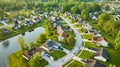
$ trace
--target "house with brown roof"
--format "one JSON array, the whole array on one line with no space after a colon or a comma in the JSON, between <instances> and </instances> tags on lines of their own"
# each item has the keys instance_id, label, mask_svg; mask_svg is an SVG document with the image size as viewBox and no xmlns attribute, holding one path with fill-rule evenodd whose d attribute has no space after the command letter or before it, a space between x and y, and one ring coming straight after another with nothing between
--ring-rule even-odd
<instances>
[{"instance_id":1,"label":"house with brown roof","mask_svg":"<svg viewBox=\"0 0 120 67\"><path fill-rule=\"evenodd\" d=\"M62 26L57 26L57 33L59 34L58 39L58 41L62 41L63 39L68 37L69 36L64 30Z\"/></svg>"},{"instance_id":2,"label":"house with brown roof","mask_svg":"<svg viewBox=\"0 0 120 67\"><path fill-rule=\"evenodd\" d=\"M95 57L94 58L98 60L100 60L106 62L108 58L108 54L106 50L104 48L100 48L97 52Z\"/></svg>"},{"instance_id":3,"label":"house with brown roof","mask_svg":"<svg viewBox=\"0 0 120 67\"><path fill-rule=\"evenodd\" d=\"M62 41L63 39L68 37L69 35L65 32L64 32L60 33L60 35L58 37L58 41Z\"/></svg>"},{"instance_id":4,"label":"house with brown roof","mask_svg":"<svg viewBox=\"0 0 120 67\"><path fill-rule=\"evenodd\" d=\"M89 59L85 62L85 67L103 67L103 65L96 60L100 60L106 62L108 58L107 54L108 56L108 54L106 50L102 48L93 48L91 49L97 52L95 53L93 58Z\"/></svg>"},{"instance_id":5,"label":"house with brown roof","mask_svg":"<svg viewBox=\"0 0 120 67\"><path fill-rule=\"evenodd\" d=\"M103 67L103 65L96 60L94 59L90 59L86 61L88 62L85 64L85 67Z\"/></svg>"},{"instance_id":6,"label":"house with brown roof","mask_svg":"<svg viewBox=\"0 0 120 67\"><path fill-rule=\"evenodd\" d=\"M36 47L34 47L26 51L22 54L23 58L27 59L25 60L30 60L36 52L39 52L41 56L42 55L43 55L45 51L44 49Z\"/></svg>"},{"instance_id":7,"label":"house with brown roof","mask_svg":"<svg viewBox=\"0 0 120 67\"><path fill-rule=\"evenodd\" d=\"M93 42L97 43L97 45L107 47L108 45L107 40L106 42L103 36L102 38L102 35L98 33L96 34L95 34L93 38Z\"/></svg>"},{"instance_id":8,"label":"house with brown roof","mask_svg":"<svg viewBox=\"0 0 120 67\"><path fill-rule=\"evenodd\" d=\"M63 32L64 32L64 31L60 25L58 26L57 27L57 33L59 34Z\"/></svg>"}]
</instances>

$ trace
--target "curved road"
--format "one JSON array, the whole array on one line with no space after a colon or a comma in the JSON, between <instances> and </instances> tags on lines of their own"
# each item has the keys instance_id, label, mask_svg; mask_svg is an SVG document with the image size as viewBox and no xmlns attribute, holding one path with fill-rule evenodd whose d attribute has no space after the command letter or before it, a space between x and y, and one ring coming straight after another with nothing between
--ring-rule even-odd
<instances>
[{"instance_id":1,"label":"curved road","mask_svg":"<svg viewBox=\"0 0 120 67\"><path fill-rule=\"evenodd\" d=\"M76 42L74 48L68 53L66 54L68 55L66 55L53 63L50 64L44 67L62 67L62 65L63 65L72 59L75 55L80 49L80 48L82 45L82 39L81 35L73 26L70 22L70 21L65 18L61 16L61 17L70 27L74 32L76 36Z\"/></svg>"}]
</instances>

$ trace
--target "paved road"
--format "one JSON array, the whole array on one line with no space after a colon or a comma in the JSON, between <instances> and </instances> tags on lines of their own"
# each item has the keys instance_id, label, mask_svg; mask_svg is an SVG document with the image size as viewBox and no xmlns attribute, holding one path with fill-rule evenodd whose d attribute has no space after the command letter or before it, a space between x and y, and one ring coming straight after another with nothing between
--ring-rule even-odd
<instances>
[{"instance_id":1,"label":"paved road","mask_svg":"<svg viewBox=\"0 0 120 67\"><path fill-rule=\"evenodd\" d=\"M76 42L74 48L72 49L73 50L68 53L67 54L67 55L61 58L55 62L50 64L44 67L62 67L62 65L63 65L72 59L75 55L80 49L80 48L82 45L82 39L81 34L76 30L78 29L75 29L71 23L70 22L70 21L63 17L61 17L70 27L74 32L76 36Z\"/></svg>"}]
</instances>

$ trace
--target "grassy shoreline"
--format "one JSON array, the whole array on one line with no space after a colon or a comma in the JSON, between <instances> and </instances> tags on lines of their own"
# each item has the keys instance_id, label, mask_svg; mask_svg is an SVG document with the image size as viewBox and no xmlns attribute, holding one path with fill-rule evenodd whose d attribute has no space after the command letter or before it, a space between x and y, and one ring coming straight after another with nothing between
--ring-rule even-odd
<instances>
[{"instance_id":1,"label":"grassy shoreline","mask_svg":"<svg viewBox=\"0 0 120 67\"><path fill-rule=\"evenodd\" d=\"M2 41L23 33L29 31L39 27L43 25L43 23L46 21L46 19L43 20L33 25L30 25L30 26L16 30L12 30L12 29L10 29L12 31L12 33L6 36L1 36L0 39ZM9 28L8 29L9 29Z\"/></svg>"}]
</instances>

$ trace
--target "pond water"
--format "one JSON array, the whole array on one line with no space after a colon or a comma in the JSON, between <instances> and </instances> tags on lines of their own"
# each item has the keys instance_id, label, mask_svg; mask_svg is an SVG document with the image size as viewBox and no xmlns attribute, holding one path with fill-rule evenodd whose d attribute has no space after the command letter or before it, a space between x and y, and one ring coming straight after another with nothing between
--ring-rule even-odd
<instances>
[{"instance_id":1,"label":"pond water","mask_svg":"<svg viewBox=\"0 0 120 67\"><path fill-rule=\"evenodd\" d=\"M19 36L21 36L25 39L27 43L33 42L38 35L46 31L44 29L43 27L38 27L40 28L37 28L31 31L26 32L21 35L21 34L14 37L8 39L4 41L0 42L0 67L7 67L7 56L8 56L14 52L20 49L18 42L19 41L17 41Z\"/></svg>"}]
</instances>

